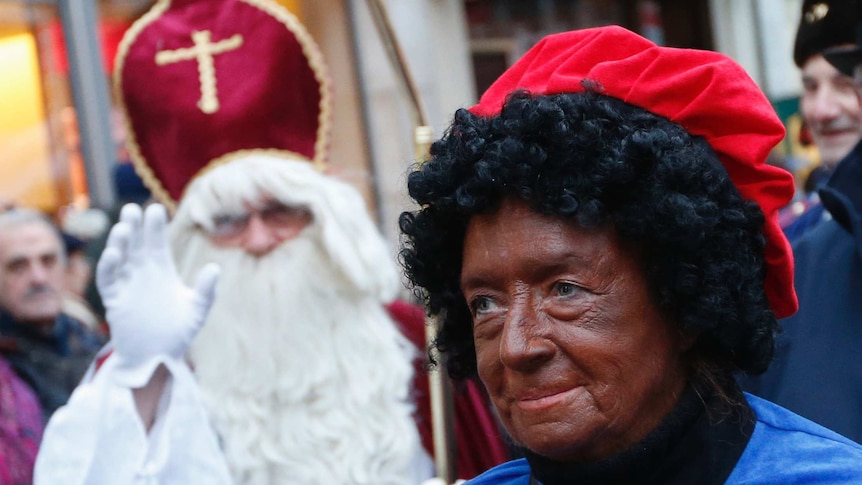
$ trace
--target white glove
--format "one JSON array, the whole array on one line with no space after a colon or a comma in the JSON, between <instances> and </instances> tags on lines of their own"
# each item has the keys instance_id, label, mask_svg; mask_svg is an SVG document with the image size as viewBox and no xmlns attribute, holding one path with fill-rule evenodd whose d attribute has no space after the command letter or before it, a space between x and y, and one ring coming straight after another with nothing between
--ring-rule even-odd
<instances>
[{"instance_id":1,"label":"white glove","mask_svg":"<svg viewBox=\"0 0 862 485\"><path fill-rule=\"evenodd\" d=\"M119 222L111 229L106 246L97 265L96 282L104 304L117 365L114 379L120 385L133 388L143 387L149 380L156 367L163 362L182 361L190 344L202 325L214 299L219 270L217 264L207 264L197 275L194 289L185 286L176 269L167 239L167 214L163 205L150 205L142 215L141 208L133 203L122 208Z\"/></svg>"}]
</instances>

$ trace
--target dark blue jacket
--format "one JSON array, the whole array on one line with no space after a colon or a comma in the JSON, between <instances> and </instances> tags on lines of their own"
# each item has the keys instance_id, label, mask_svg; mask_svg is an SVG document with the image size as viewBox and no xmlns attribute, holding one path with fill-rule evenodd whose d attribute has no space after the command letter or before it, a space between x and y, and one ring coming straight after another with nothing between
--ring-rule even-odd
<instances>
[{"instance_id":1,"label":"dark blue jacket","mask_svg":"<svg viewBox=\"0 0 862 485\"><path fill-rule=\"evenodd\" d=\"M819 224L794 243L795 281L800 307L799 313L782 321L783 333L777 339L776 357L768 372L746 387L752 392L831 429L856 441L862 441L862 216L862 144L859 144L838 166L827 184L820 192L821 201L832 219Z\"/></svg>"}]
</instances>

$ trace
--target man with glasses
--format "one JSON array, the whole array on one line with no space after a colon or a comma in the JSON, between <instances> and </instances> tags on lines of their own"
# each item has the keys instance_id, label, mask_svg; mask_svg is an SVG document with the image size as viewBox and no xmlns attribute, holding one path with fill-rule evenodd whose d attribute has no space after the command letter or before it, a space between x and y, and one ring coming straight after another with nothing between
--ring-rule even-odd
<instances>
[{"instance_id":1,"label":"man with glasses","mask_svg":"<svg viewBox=\"0 0 862 485\"><path fill-rule=\"evenodd\" d=\"M417 484L432 475L428 379L423 371L424 315L421 308L396 300L401 284L393 251L374 225L359 191L326 172L331 124L330 88L321 55L303 26L283 8L265 0L215 0L207 2L159 3L128 30L117 62L116 81L130 135L130 152L139 172L161 205L124 207L97 268L97 280L112 334L113 353L48 426L37 464L37 484L128 483L231 483L239 485ZM456 396L456 435L464 441L458 472L466 479L506 459L495 420L475 382ZM165 207L174 212L169 226Z\"/></svg>"}]
</instances>

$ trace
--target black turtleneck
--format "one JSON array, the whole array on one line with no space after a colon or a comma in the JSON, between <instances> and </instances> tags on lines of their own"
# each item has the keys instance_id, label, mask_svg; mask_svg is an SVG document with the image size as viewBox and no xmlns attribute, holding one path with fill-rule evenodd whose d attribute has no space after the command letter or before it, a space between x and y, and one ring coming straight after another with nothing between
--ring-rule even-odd
<instances>
[{"instance_id":1,"label":"black turtleneck","mask_svg":"<svg viewBox=\"0 0 862 485\"><path fill-rule=\"evenodd\" d=\"M557 485L621 484L632 485L659 484L663 485L690 484L708 485L725 483L743 452L754 429L755 417L741 392L735 389L731 397L739 405L727 406L716 396L697 392L690 386L671 413L647 437L624 452L599 462L583 463L560 463L526 451L525 453L533 474L530 484Z\"/></svg>"}]
</instances>

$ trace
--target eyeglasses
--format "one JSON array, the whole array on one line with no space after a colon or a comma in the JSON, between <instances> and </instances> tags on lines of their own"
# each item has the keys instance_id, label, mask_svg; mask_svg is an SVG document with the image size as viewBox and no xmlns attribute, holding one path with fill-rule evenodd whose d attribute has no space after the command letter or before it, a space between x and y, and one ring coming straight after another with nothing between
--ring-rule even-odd
<instances>
[{"instance_id":1,"label":"eyeglasses","mask_svg":"<svg viewBox=\"0 0 862 485\"><path fill-rule=\"evenodd\" d=\"M250 207L248 212L243 214L226 214L216 215L213 219L213 227L208 231L211 236L218 238L231 238L242 234L247 228L252 218L257 217L267 228L275 230L288 229L294 229L298 226L304 227L311 219L311 214L308 209L301 207L293 207L274 202L270 202L258 208Z\"/></svg>"}]
</instances>

